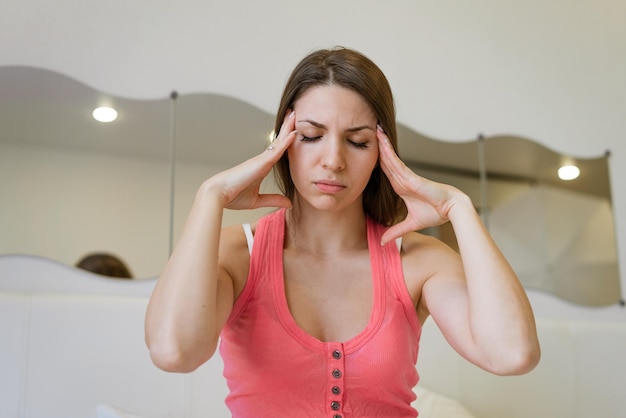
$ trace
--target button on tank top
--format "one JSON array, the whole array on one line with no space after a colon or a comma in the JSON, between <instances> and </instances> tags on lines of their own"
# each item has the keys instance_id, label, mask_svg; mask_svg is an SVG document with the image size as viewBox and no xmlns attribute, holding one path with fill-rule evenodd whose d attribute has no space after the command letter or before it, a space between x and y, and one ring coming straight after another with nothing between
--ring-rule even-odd
<instances>
[{"instance_id":1,"label":"button on tank top","mask_svg":"<svg viewBox=\"0 0 626 418\"><path fill-rule=\"evenodd\" d=\"M373 287L373 307L367 326L356 336L346 341L322 341L310 335L297 325L288 308L285 294L283 270L283 249L285 225L285 210L281 209L260 219L257 224L252 251L248 279L221 334L220 353L224 362L224 373L230 390L226 403L234 418L295 417L322 417L337 418L360 417L417 417L417 411L410 406L415 397L413 389L418 380L416 365L421 327L404 280L398 247L392 243L381 247L380 240L385 228L368 218L367 229Z\"/></svg>"}]
</instances>

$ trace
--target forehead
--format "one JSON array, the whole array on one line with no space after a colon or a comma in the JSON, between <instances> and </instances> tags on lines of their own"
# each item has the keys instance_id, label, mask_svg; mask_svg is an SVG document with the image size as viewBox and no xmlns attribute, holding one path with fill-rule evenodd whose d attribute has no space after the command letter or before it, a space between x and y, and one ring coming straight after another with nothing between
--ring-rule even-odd
<instances>
[{"instance_id":1,"label":"forehead","mask_svg":"<svg viewBox=\"0 0 626 418\"><path fill-rule=\"evenodd\" d=\"M369 122L376 119L372 108L362 96L356 92L350 89L336 85L321 85L308 88L294 104L294 109L298 120L302 117L315 120L322 123L325 121L317 119L330 119L330 121L340 119L363 122Z\"/></svg>"}]
</instances>

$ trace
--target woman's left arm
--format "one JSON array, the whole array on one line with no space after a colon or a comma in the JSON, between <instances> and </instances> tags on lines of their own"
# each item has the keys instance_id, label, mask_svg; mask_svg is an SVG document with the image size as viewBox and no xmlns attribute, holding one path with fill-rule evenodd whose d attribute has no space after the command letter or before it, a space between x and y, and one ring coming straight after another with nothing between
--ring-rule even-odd
<instances>
[{"instance_id":1,"label":"woman's left arm","mask_svg":"<svg viewBox=\"0 0 626 418\"><path fill-rule=\"evenodd\" d=\"M533 369L539 361L540 351L533 312L524 289L516 275L482 223L469 197L455 187L434 182L417 175L398 158L383 132L379 130L378 135L381 166L398 194L403 198L409 210L406 219L388 229L383 238L383 244L407 233L450 221L454 229L461 258L450 252L438 251L428 260L438 263L434 272L424 283L419 304L429 312L453 348L468 360L482 368L496 374L503 375L523 374Z\"/></svg>"}]
</instances>

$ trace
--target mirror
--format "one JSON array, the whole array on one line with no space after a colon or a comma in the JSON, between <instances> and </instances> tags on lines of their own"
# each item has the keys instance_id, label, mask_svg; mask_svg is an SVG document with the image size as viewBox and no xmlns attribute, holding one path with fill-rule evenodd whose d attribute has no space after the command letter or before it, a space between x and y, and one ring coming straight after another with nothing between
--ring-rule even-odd
<instances>
[{"instance_id":1,"label":"mirror","mask_svg":"<svg viewBox=\"0 0 626 418\"><path fill-rule=\"evenodd\" d=\"M264 150L275 117L267 112L236 99L216 94L168 95L156 100L134 100L109 96L62 75L50 71L25 67L4 67L0 69L0 121L3 130L0 139L0 211L0 254L23 253L47 257L73 266L83 254L94 251L114 252L127 262L135 277L154 277L161 271L173 243L177 241L199 185L208 177ZM398 124L400 154L409 167L427 178L455 185L470 195L488 227L527 287L545 290L569 301L589 305L606 305L620 302L620 293L607 157L576 159L561 155L527 139L508 136L478 138L462 142L439 141ZM107 102L118 107L119 120L110 124L95 123L90 114L93 107ZM567 183L554 177L558 164L565 159L575 160L582 172L578 179ZM262 209L257 213L225 211L224 225L246 222L272 209ZM434 234L455 248L454 234L449 224L423 232ZM276 189L270 176L262 187L268 192ZM523 237L531 240L525 244L518 241ZM579 211L584 218L573 218Z\"/></svg>"},{"instance_id":2,"label":"mirror","mask_svg":"<svg viewBox=\"0 0 626 418\"><path fill-rule=\"evenodd\" d=\"M622 303L609 175L609 153L595 158L577 158L560 154L526 138L511 136L496 136L457 143L443 143L402 128L400 150L406 163L417 173L428 178L457 186L470 196L495 240L511 264L525 287L548 292L569 302L590 306L604 306ZM450 223L423 232L436 236L458 251ZM570 181L558 179L558 168L565 164L575 164L580 170L580 176Z\"/></svg>"},{"instance_id":3,"label":"mirror","mask_svg":"<svg viewBox=\"0 0 626 418\"><path fill-rule=\"evenodd\" d=\"M176 143L173 242L177 242L192 204L195 194L202 182L217 173L240 163L263 151L267 145L269 136L274 124L274 116L260 109L239 100L221 95L204 93L182 95L176 99ZM222 224L230 225L248 222L275 209L267 208L253 211L225 211ZM267 193L277 191L270 174L263 184L263 191Z\"/></svg>"},{"instance_id":4,"label":"mirror","mask_svg":"<svg viewBox=\"0 0 626 418\"><path fill-rule=\"evenodd\" d=\"M487 168L488 225L494 238L526 287L546 291L573 303L592 306L601 306L622 303L609 175L609 153L595 158L577 158L560 154L527 139L510 137L491 137L485 140L485 157ZM574 164L580 171L579 176L571 180L561 180L558 175L559 166Z\"/></svg>"},{"instance_id":5,"label":"mirror","mask_svg":"<svg viewBox=\"0 0 626 418\"><path fill-rule=\"evenodd\" d=\"M67 77L50 71L26 67L2 67L0 71L0 191L2 195L0 202L0 254L20 253L46 257L72 266L87 253L102 251L117 255L125 261L134 277L150 277L158 274L167 257L169 198L169 129L170 107L168 98L145 101L112 97ZM114 105L119 113L118 120L108 124L98 122L91 117L92 109L103 104Z\"/></svg>"}]
</instances>

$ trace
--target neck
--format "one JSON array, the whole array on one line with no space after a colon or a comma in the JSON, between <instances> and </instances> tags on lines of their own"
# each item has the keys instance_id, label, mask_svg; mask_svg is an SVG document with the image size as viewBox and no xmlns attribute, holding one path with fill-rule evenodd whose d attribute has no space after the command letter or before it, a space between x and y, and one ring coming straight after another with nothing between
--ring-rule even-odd
<instances>
[{"instance_id":1,"label":"neck","mask_svg":"<svg viewBox=\"0 0 626 418\"><path fill-rule=\"evenodd\" d=\"M286 239L285 248L326 256L367 248L367 230L366 217L362 209L356 210L347 210L338 212L328 211L321 211L310 208L300 208L288 210L286 214Z\"/></svg>"}]
</instances>

